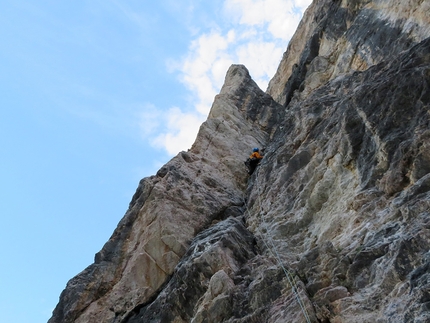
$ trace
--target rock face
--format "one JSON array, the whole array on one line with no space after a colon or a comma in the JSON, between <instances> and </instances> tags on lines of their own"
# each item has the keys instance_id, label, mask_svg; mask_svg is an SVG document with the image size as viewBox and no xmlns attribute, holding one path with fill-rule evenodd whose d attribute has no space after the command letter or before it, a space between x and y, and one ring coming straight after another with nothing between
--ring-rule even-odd
<instances>
[{"instance_id":1,"label":"rock face","mask_svg":"<svg viewBox=\"0 0 430 323\"><path fill-rule=\"evenodd\" d=\"M95 258L95 262L68 283L49 323L88 322L136 323L143 322L430 322L430 2L419 0L341 1L323 0L314 2L308 9L265 94L253 82L244 66L234 65L228 70L224 86L214 102L208 119L201 127L193 147L187 152L181 152L151 177L141 181L128 210L109 240ZM265 147L265 157L255 173L249 178L243 164L253 146Z\"/></svg>"}]
</instances>

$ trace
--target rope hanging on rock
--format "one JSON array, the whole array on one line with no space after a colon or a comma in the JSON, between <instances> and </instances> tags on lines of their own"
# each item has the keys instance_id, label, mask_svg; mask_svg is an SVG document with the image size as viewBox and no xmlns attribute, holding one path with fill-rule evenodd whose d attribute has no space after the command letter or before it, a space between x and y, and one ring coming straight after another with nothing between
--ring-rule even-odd
<instances>
[{"instance_id":1,"label":"rope hanging on rock","mask_svg":"<svg viewBox=\"0 0 430 323\"><path fill-rule=\"evenodd\" d=\"M262 232L257 227L257 231L259 231L261 238L263 242L266 247L277 261L279 265L283 270L294 295L298 303L305 318L307 323L311 323L311 321L308 313L302 299L301 298L296 284L293 276L283 264L281 258L273 241L269 233L266 222L264 213L262 212L261 201L261 196L260 187L258 186L258 191L257 193L259 201L258 200L259 206L259 211L258 213L262 216L263 224L266 230L267 236L272 248L268 245L266 241ZM248 216L250 216L250 212L245 200L243 198L247 213L248 211ZM255 182L257 181L259 173L259 169L257 169L257 174Z\"/></svg>"}]
</instances>

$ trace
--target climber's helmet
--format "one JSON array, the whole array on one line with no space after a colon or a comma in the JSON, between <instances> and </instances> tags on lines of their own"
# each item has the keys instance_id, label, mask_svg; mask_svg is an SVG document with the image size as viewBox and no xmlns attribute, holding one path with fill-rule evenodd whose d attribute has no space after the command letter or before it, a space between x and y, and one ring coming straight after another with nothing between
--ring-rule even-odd
<instances>
[{"instance_id":1,"label":"climber's helmet","mask_svg":"<svg viewBox=\"0 0 430 323\"><path fill-rule=\"evenodd\" d=\"M255 148L254 147L253 152L258 152L259 150L259 148Z\"/></svg>"}]
</instances>

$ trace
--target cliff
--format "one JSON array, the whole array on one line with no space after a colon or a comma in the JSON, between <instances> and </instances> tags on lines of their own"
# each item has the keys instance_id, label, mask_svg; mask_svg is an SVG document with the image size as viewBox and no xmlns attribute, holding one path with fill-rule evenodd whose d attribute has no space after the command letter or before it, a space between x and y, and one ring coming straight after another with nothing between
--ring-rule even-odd
<instances>
[{"instance_id":1,"label":"cliff","mask_svg":"<svg viewBox=\"0 0 430 323\"><path fill-rule=\"evenodd\" d=\"M203 123L193 146L188 152L181 152L152 176L141 181L125 215L109 240L95 258L94 263L68 282L49 323L87 322L337 322L430 322L430 2L421 0L340 1L317 0L308 8L266 92L259 89L244 66L234 64L227 73L224 86L216 97L207 121ZM253 146L265 147L265 157L253 175L248 177L243 163Z\"/></svg>"}]
</instances>

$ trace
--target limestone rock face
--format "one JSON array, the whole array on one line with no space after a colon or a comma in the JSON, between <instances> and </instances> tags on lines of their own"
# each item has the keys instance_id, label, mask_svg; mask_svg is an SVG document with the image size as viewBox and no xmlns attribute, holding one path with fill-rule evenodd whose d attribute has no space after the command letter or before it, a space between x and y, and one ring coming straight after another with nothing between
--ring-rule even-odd
<instances>
[{"instance_id":1,"label":"limestone rock face","mask_svg":"<svg viewBox=\"0 0 430 323\"><path fill-rule=\"evenodd\" d=\"M95 262L68 282L49 323L88 322L134 323L141 322L326 322L430 322L430 33L429 2L420 0L338 1L316 0L308 9L265 94L253 82L244 66L234 64L227 73L224 86L215 99L207 121L203 123L193 147L188 152L181 152L152 176L141 181L128 210L109 240L95 258ZM248 176L243 163L254 146L265 147L265 157L252 176Z\"/></svg>"},{"instance_id":2,"label":"limestone rock face","mask_svg":"<svg viewBox=\"0 0 430 323\"><path fill-rule=\"evenodd\" d=\"M422 322L430 321L430 314L426 305L429 288L423 266L427 266L430 234L427 223L430 219L429 165L430 125L429 102L430 38L398 56L397 60L378 64L365 71L339 77L319 88L302 100L294 96L288 107L284 125L279 127L256 177L254 186L249 191L252 216L247 219L248 226L254 233L263 225L272 237L281 257L303 282L318 319L324 322ZM417 269L420 283L414 282ZM264 239L268 236L264 232L260 239Z\"/></svg>"},{"instance_id":3,"label":"limestone rock face","mask_svg":"<svg viewBox=\"0 0 430 323\"><path fill-rule=\"evenodd\" d=\"M330 80L342 75L357 71L363 71L380 62L395 59L400 52L421 41L428 37L430 33L430 2L420 0L353 0L322 0L313 2L306 12L294 36L291 40L275 75L269 84L268 93L277 101L284 105L288 104L295 90L304 98L312 91Z\"/></svg>"},{"instance_id":4,"label":"limestone rock face","mask_svg":"<svg viewBox=\"0 0 430 323\"><path fill-rule=\"evenodd\" d=\"M244 66L233 65L227 73L225 85L215 100L208 120L201 126L197 140L190 151L182 152L159 170L155 176L142 180L130 204L129 209L110 239L95 257L95 262L68 283L49 322L120 322L132 311L153 299L163 285L169 280L180 260L185 254L193 238L200 232L214 223L230 216L242 216L243 210L236 208L243 207L248 176L243 162L249 154L250 147L261 146L267 143L277 123L275 112L280 106L268 95L259 89Z\"/></svg>"}]
</instances>

